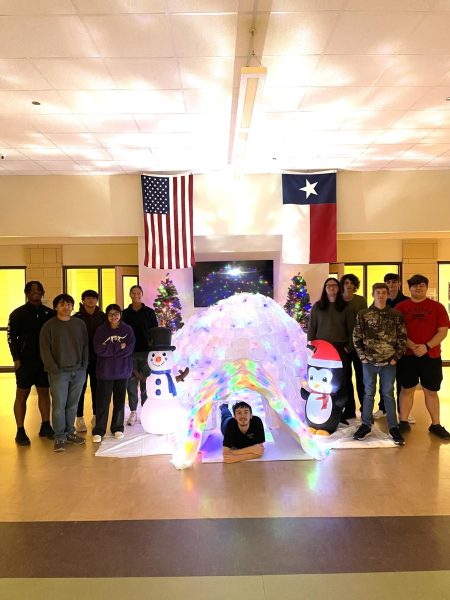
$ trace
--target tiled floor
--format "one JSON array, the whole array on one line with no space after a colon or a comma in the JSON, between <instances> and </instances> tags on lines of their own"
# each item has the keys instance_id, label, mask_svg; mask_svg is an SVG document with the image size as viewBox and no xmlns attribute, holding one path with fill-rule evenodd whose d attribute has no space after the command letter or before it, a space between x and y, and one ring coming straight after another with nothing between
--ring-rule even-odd
<instances>
[{"instance_id":1,"label":"tiled floor","mask_svg":"<svg viewBox=\"0 0 450 600\"><path fill-rule=\"evenodd\" d=\"M323 462L310 461L196 465L187 471L176 471L165 456L118 459L96 458L89 431L86 447L70 447L64 455L53 454L51 441L37 437L39 422L36 398L31 396L26 428L33 444L25 449L14 444L15 429L12 408L15 388L13 376L0 375L0 578L0 598L119 598L184 599L257 598L261 599L320 598L396 598L450 599L450 445L433 438L427 432L428 421L421 392L417 392L414 413L417 420L404 448L335 451ZM442 422L450 427L450 386L442 393Z\"/></svg>"}]
</instances>

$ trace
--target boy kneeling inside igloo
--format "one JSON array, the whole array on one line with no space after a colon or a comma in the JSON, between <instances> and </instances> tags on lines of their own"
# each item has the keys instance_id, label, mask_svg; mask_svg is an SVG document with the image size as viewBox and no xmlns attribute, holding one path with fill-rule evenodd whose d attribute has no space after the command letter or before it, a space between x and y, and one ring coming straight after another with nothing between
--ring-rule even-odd
<instances>
[{"instance_id":1,"label":"boy kneeling inside igloo","mask_svg":"<svg viewBox=\"0 0 450 600\"><path fill-rule=\"evenodd\" d=\"M265 438L264 428L262 420L257 416L252 416L252 409L250 405L242 400L232 406L233 416L230 411L226 402L220 406L221 416L221 430L224 437L223 444L223 459L225 463L232 463L259 458L263 455Z\"/></svg>"}]
</instances>

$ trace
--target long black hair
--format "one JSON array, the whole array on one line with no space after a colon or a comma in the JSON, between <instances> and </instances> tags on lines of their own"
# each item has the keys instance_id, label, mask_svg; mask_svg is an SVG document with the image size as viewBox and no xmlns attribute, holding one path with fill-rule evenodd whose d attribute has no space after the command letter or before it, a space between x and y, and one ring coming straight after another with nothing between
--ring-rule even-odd
<instances>
[{"instance_id":1,"label":"long black hair","mask_svg":"<svg viewBox=\"0 0 450 600\"><path fill-rule=\"evenodd\" d=\"M329 308L330 303L326 289L326 286L328 282L332 281L336 283L338 287L335 304L336 309L340 312L346 308L347 304L342 295L339 280L333 277L330 277L325 280L322 291L321 296L317 303L319 310L325 310Z\"/></svg>"}]
</instances>

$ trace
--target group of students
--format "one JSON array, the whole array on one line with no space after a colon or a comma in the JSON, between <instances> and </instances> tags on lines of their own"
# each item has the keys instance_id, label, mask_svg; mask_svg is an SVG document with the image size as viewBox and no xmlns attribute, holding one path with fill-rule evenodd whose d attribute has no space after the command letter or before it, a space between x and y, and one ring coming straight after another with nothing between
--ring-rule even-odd
<instances>
[{"instance_id":1,"label":"group of students","mask_svg":"<svg viewBox=\"0 0 450 600\"><path fill-rule=\"evenodd\" d=\"M158 326L155 312L142 302L143 290L138 284L130 289L131 304L124 311L118 304L110 304L103 313L98 306L98 293L92 289L83 292L79 311L72 317L75 301L69 294L60 294L53 299L53 310L42 304L44 289L40 281L29 281L25 287L26 303L11 313L8 325L8 341L14 364L17 385L14 412L17 426L16 443L22 446L30 445L30 440L24 428L26 405L32 386L36 387L42 421L39 436L54 439L54 451L64 452L66 443L80 445L85 443L85 438L76 434L87 430L84 418L84 398L89 378L92 400L93 442L100 442L106 432L111 396L114 402L110 429L116 439L124 437L125 398L127 393L130 409L128 425L135 425L139 387L143 404L146 399L146 379L149 373L147 362L148 349L151 338L151 329Z\"/></svg>"},{"instance_id":2,"label":"group of students","mask_svg":"<svg viewBox=\"0 0 450 600\"><path fill-rule=\"evenodd\" d=\"M443 377L440 345L447 335L449 324L449 318L444 306L438 302L427 298L428 279L419 273L408 280L411 297L405 296L400 290L399 275L388 272L383 281L372 286L373 304L368 308L365 298L356 293L360 283L358 278L352 274L345 275L339 280L331 276L325 281L320 300L313 305L307 336L309 342L320 338L332 343L339 352L344 367L344 377L338 392L340 396L345 396L345 406L342 413L342 422L348 424L348 420L356 416L355 397L352 380L352 364L355 372L356 387L361 407L362 424L353 436L359 441L370 435L374 418L386 415L389 432L395 444L404 446L405 440L403 434L411 430L410 423L415 421L411 415L415 387L421 383L425 398L425 404L431 419L429 432L443 440L450 440L450 433L440 424L440 410L438 393ZM377 378L380 385L380 409L374 413L375 390ZM396 380L399 421L394 398L394 387Z\"/></svg>"}]
</instances>

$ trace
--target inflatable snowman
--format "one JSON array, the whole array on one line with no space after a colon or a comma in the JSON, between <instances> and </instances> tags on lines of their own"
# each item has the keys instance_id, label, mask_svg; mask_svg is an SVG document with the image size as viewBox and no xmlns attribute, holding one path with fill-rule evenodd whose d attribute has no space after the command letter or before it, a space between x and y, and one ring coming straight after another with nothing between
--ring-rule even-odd
<instances>
[{"instance_id":1,"label":"inflatable snowman","mask_svg":"<svg viewBox=\"0 0 450 600\"><path fill-rule=\"evenodd\" d=\"M185 412L180 402L176 382L183 381L189 370L180 371L178 376L172 375L173 357L173 351L175 347L171 345L171 339L172 333L170 329L163 327L152 328L152 344L149 349L148 362L150 373L146 380L147 399L142 408L140 418L144 429L149 433L159 435L169 434L178 430L182 425L185 418Z\"/></svg>"},{"instance_id":2,"label":"inflatable snowman","mask_svg":"<svg viewBox=\"0 0 450 600\"><path fill-rule=\"evenodd\" d=\"M340 423L342 409L345 404L345 397L337 394L342 382L343 368L342 361L336 348L329 342L322 340L314 340L307 345L309 353L307 373L307 383L308 389L301 388L301 395L306 401L305 414L310 433L327 436L335 432Z\"/></svg>"}]
</instances>

